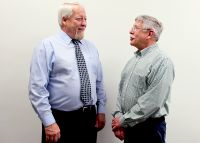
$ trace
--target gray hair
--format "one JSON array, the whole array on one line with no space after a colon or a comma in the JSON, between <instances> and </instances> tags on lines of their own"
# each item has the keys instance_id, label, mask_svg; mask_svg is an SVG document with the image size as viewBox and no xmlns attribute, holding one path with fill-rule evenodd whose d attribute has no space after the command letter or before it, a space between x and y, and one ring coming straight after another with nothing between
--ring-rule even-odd
<instances>
[{"instance_id":1,"label":"gray hair","mask_svg":"<svg viewBox=\"0 0 200 143\"><path fill-rule=\"evenodd\" d=\"M61 27L62 24L62 19L63 17L68 18L73 14L73 5L80 5L76 2L71 2L73 3L64 3L59 7L58 12L58 22Z\"/></svg>"},{"instance_id":2,"label":"gray hair","mask_svg":"<svg viewBox=\"0 0 200 143\"><path fill-rule=\"evenodd\" d=\"M137 16L135 19L135 21L139 21L143 22L143 28L145 29L149 29L153 31L154 31L155 35L154 37L156 41L158 41L161 33L162 33L163 27L162 23L155 18L151 16L145 15L139 15L141 16Z\"/></svg>"}]
</instances>

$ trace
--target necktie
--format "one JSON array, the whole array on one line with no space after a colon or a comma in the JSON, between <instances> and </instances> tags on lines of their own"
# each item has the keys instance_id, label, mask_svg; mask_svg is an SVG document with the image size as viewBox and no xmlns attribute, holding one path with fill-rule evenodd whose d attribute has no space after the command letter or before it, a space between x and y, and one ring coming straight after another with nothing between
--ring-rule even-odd
<instances>
[{"instance_id":1,"label":"necktie","mask_svg":"<svg viewBox=\"0 0 200 143\"><path fill-rule=\"evenodd\" d=\"M91 86L89 76L87 69L85 60L83 55L79 46L80 41L75 39L72 40L72 41L75 46L75 51L77 62L78 69L79 73L81 86L80 95L81 99L84 104L87 104L91 99Z\"/></svg>"}]
</instances>

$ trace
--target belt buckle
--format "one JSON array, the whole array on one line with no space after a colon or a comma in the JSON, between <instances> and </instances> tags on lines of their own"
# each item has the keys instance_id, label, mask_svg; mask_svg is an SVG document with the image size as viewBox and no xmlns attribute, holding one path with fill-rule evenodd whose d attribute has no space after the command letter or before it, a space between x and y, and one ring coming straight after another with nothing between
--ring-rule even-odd
<instances>
[{"instance_id":1,"label":"belt buckle","mask_svg":"<svg viewBox=\"0 0 200 143\"><path fill-rule=\"evenodd\" d=\"M86 112L88 108L87 106L83 106L82 109L83 112Z\"/></svg>"}]
</instances>

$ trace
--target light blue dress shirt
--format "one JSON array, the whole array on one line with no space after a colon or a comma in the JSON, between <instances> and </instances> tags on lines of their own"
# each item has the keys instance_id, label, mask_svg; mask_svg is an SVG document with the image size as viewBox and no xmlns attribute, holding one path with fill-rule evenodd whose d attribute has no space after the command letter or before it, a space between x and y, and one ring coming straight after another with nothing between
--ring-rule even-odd
<instances>
[{"instance_id":1,"label":"light blue dress shirt","mask_svg":"<svg viewBox=\"0 0 200 143\"><path fill-rule=\"evenodd\" d=\"M116 110L113 114L114 117L120 117L121 127L133 126L149 118L155 118L167 115L169 111L170 96L172 83L175 75L174 70L174 66L171 60L158 48L157 44L148 47L140 51L135 52L134 56L128 62L124 68L121 75L121 80L119 86L119 93L117 101L117 106Z\"/></svg>"},{"instance_id":2,"label":"light blue dress shirt","mask_svg":"<svg viewBox=\"0 0 200 143\"><path fill-rule=\"evenodd\" d=\"M80 99L80 81L76 58L75 55L75 49L74 45L71 41L71 38L67 34L60 30L56 35L45 39L40 43L33 53L30 71L29 88L29 97L33 107L36 112L44 125L47 126L55 122L54 118L51 111L51 108L60 110L65 111L70 111L77 110L84 105ZM91 84L91 96L92 98L89 104L92 105L97 105L97 113L105 113L105 108L106 98L103 80L103 76L101 64L99 58L98 52L95 46L90 42L84 39L81 42L80 47L84 56L86 63L88 71Z\"/></svg>"}]
</instances>

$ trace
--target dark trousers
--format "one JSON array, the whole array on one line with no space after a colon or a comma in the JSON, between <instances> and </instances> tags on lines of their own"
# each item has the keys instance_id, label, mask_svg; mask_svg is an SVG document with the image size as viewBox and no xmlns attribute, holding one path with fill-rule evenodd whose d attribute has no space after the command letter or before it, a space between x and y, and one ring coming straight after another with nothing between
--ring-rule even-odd
<instances>
[{"instance_id":1,"label":"dark trousers","mask_svg":"<svg viewBox=\"0 0 200 143\"><path fill-rule=\"evenodd\" d=\"M60 129L61 135L61 137L58 143L96 143L97 137L97 130L95 127L96 117L96 113L95 106L91 107L93 108L84 109L82 108L78 110L74 111L67 112L58 110L52 109L52 112L57 123ZM44 128L43 126L42 133L42 143L45 143L45 135Z\"/></svg>"},{"instance_id":2,"label":"dark trousers","mask_svg":"<svg viewBox=\"0 0 200 143\"><path fill-rule=\"evenodd\" d=\"M136 125L132 127L129 127L125 129L125 138L124 143L165 143L166 129L166 124L164 116L159 118L150 118L143 122Z\"/></svg>"}]
</instances>

